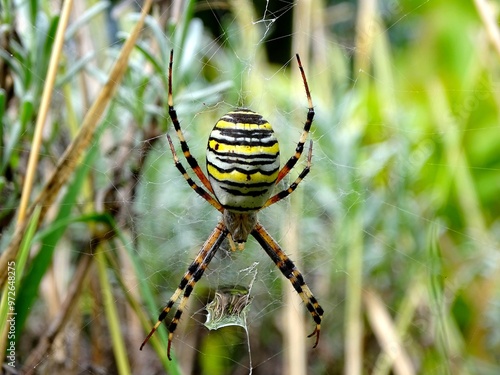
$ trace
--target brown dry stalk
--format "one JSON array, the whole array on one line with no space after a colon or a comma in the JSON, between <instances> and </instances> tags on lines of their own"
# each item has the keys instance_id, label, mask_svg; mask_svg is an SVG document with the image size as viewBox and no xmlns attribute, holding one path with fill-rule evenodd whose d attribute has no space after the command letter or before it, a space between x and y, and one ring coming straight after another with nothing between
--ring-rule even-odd
<instances>
[{"instance_id":1,"label":"brown dry stalk","mask_svg":"<svg viewBox=\"0 0 500 375\"><path fill-rule=\"evenodd\" d=\"M375 335L382 349L389 357L393 364L392 368L395 374L400 375L414 375L416 372L411 361L410 357L403 344L402 339L397 330L396 325L382 301L375 291L370 289L363 290L363 299L366 306L366 311L368 319Z\"/></svg>"}]
</instances>

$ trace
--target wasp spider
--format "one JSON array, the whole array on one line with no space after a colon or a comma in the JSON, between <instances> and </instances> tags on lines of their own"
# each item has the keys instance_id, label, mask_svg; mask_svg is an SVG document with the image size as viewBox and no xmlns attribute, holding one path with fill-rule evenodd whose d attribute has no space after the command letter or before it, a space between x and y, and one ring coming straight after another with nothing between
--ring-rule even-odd
<instances>
[{"instance_id":1,"label":"wasp spider","mask_svg":"<svg viewBox=\"0 0 500 375\"><path fill-rule=\"evenodd\" d=\"M165 318L177 300L181 298L176 311L168 327L168 358L171 359L170 352L173 336L189 297L197 281L199 280L225 238L229 239L233 249L237 246L242 250L249 235L253 236L266 252L283 274L291 283L304 302L316 325L314 331L307 337L316 336L314 347L318 344L323 310L305 282L302 275L278 244L257 220L257 212L279 201L291 194L310 170L312 154L312 142L311 140L306 165L295 181L286 189L272 196L273 189L290 171L300 158L315 114L307 81L299 56L296 56L305 89L308 105L307 117L294 154L280 170L279 146L271 125L260 115L246 108L237 108L221 117L211 132L208 142L206 159L208 179L202 171L197 161L191 154L173 105L172 82L173 50L170 55L168 79L169 88L168 95L169 115L172 121L184 155L188 163L204 187L199 185L193 181L177 156L171 138L167 135L175 165L192 189L215 208L222 213L222 218L204 244L184 275L178 287L160 314L156 323L140 347L141 350Z\"/></svg>"}]
</instances>

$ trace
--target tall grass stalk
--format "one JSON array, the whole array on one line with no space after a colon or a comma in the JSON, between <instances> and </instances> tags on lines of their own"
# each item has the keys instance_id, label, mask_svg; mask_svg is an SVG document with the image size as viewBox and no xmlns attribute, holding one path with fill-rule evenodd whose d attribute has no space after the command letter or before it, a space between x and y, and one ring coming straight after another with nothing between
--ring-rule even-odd
<instances>
[{"instance_id":1,"label":"tall grass stalk","mask_svg":"<svg viewBox=\"0 0 500 375\"><path fill-rule=\"evenodd\" d=\"M129 364L128 357L122 333L121 334L120 319L116 307L116 300L113 296L109 279L107 272L106 261L103 249L98 247L95 257L96 257L97 266L98 270L99 282L103 296L103 303L108 327L110 331L114 355L117 365L118 373L121 375L131 374L131 369Z\"/></svg>"},{"instance_id":2,"label":"tall grass stalk","mask_svg":"<svg viewBox=\"0 0 500 375\"><path fill-rule=\"evenodd\" d=\"M343 238L343 242L344 248L347 254L346 273L347 277L346 284L345 323L345 374L361 374L363 366L363 351L362 347L363 325L363 321L361 305L361 301L363 286L362 269L363 271L363 232L362 227L358 224L362 221L353 217L345 227L345 234Z\"/></svg>"},{"instance_id":3,"label":"tall grass stalk","mask_svg":"<svg viewBox=\"0 0 500 375\"><path fill-rule=\"evenodd\" d=\"M65 0L63 6L58 24L57 32L55 38L55 42L51 53L48 70L44 84L44 88L35 128L34 138L31 144L30 152L30 156L27 169L26 178L23 187L23 191L18 212L18 217L17 221L19 226L25 220L26 214L35 176L42 140L42 133L47 117L54 87L57 72L64 41L64 36L71 12L72 0Z\"/></svg>"}]
</instances>

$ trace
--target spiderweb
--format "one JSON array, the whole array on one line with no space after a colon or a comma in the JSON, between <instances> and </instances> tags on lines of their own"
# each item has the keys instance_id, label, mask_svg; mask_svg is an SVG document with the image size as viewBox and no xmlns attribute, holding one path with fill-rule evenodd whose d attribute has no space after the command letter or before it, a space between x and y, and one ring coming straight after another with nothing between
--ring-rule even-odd
<instances>
[{"instance_id":1,"label":"spiderweb","mask_svg":"<svg viewBox=\"0 0 500 375\"><path fill-rule=\"evenodd\" d=\"M225 242L196 286L174 336L173 350L187 373L196 373L198 367L208 368L210 355L226 365L227 373L293 373L282 362L307 354L305 372L319 374L354 373L351 362L343 357L346 346L343 335L357 340L349 323L361 310L348 304L364 302L367 332L368 368L375 373L388 373L392 365L409 366L404 359L411 354L422 363L421 344L438 347L443 357L458 358L468 351L448 339L466 340L465 328L490 329L488 348L500 348L498 329L498 299L490 295L484 326L474 325L460 309L472 309L464 286L482 277L485 281L476 285L499 286L494 275L498 270L498 204L491 200L492 209L483 214L474 201L474 188L467 185L477 179L486 179L499 170L497 158L487 163L462 154L457 140L471 134L484 142L493 126L470 127L468 120L490 104L496 90L489 75L459 87L423 86L394 60L377 56L388 51L387 43L393 43L396 49L413 42L418 16L435 2L426 0L411 2L388 1L377 4L374 12L370 1L360 2L365 14L351 2L306 7L304 2L230 2L223 7L213 2L198 2L188 26L182 29L181 22L189 10L175 4L162 9L148 23L152 46L143 46L166 62L168 49L174 47L174 103L193 155L203 168L207 138L217 119L235 106L244 105L262 114L273 126L280 142L282 164L292 155L306 116L307 102L293 54L300 51L317 113L310 137L314 140L313 165L311 172L291 198L259 213L259 220L295 262L324 309L323 333L318 349L311 351L312 341L305 336L314 324L302 302L284 296L293 288L254 240L249 240L244 251L233 252ZM141 283L154 293L154 307L148 306L149 319L153 322L221 216L189 188L174 166L164 135L169 123L164 106L165 83L142 53L131 59L131 69L117 93L101 141L94 143L102 150L99 161L91 165L101 204L111 212L116 204L118 228L125 233L145 273L139 276L124 265L121 274L134 280L124 288L126 294L141 296ZM100 46L79 61L93 78L103 79L105 67L89 63L108 47ZM428 108L432 124L419 126L418 119L427 118L408 99L413 92L416 101L424 101L428 91L436 94ZM176 37L171 41L155 21L169 15L177 21ZM124 4L110 14L124 25L134 20L125 15L131 10ZM69 229L73 242L83 241L87 230L79 223ZM68 264L86 252L73 245L61 264ZM94 314L87 323L67 335L76 337L100 321ZM358 13L371 15L361 32L355 32ZM429 179L422 176L431 168L436 174L436 185L429 187ZM46 285L68 284L70 273ZM55 101L62 104L69 94L58 90ZM298 175L296 171L278 187L283 189ZM32 315L39 318L47 303L41 303ZM449 204L443 196L458 186ZM29 325L27 337L42 335ZM452 250L471 261L466 267ZM152 352L134 354L155 361ZM395 321L383 326L386 311ZM44 361L60 361L54 351ZM126 299L118 293L114 301L122 305ZM448 369L450 364L438 363L435 370ZM177 154L187 168L176 139ZM385 328L387 342L376 331ZM374 82L375 90L364 89L368 82ZM80 97L82 113L89 105ZM118 244L109 253L124 251ZM299 161L295 171L303 169L304 160ZM445 318L452 313L463 321ZM444 213L434 211L433 205L439 205ZM282 344L287 337L294 345ZM454 95L448 106L446 97ZM294 330L301 333L292 340ZM44 290L42 299L50 300Z\"/></svg>"}]
</instances>

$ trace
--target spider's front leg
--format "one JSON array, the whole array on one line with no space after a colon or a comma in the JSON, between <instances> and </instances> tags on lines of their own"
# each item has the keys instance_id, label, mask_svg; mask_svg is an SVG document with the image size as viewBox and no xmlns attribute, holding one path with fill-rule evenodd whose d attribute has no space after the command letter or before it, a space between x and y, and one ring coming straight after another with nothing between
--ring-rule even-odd
<instances>
[{"instance_id":1,"label":"spider's front leg","mask_svg":"<svg viewBox=\"0 0 500 375\"><path fill-rule=\"evenodd\" d=\"M260 223L257 223L251 234L256 239L273 261L287 279L289 279L292 285L302 299L316 324L314 331L307 337L310 337L316 335L316 339L313 348L317 346L320 336L321 322L324 311L306 284L300 271L296 268L294 264L282 250L278 244L269 234Z\"/></svg>"},{"instance_id":2,"label":"spider's front leg","mask_svg":"<svg viewBox=\"0 0 500 375\"><path fill-rule=\"evenodd\" d=\"M173 338L173 334L177 326L189 297L193 290L196 283L202 276L207 267L225 238L228 234L228 230L221 220L212 233L203 245L197 256L191 264L182 279L177 289L169 300L169 301L160 314L157 322L141 345L140 350L141 350L166 317L174 304L184 292L176 312L168 327L169 334L168 337L168 343L167 356L171 361L170 351Z\"/></svg>"},{"instance_id":3,"label":"spider's front leg","mask_svg":"<svg viewBox=\"0 0 500 375\"><path fill-rule=\"evenodd\" d=\"M168 108L169 108L168 112L173 124L178 138L181 145L181 148L185 157L192 169L205 187L209 192L213 193L213 190L208 179L202 171L196 159L192 155L189 148L188 144L185 138L181 127L178 118L176 111L174 107L172 89L172 81L173 59L173 48L170 52L170 59L168 73Z\"/></svg>"}]
</instances>

